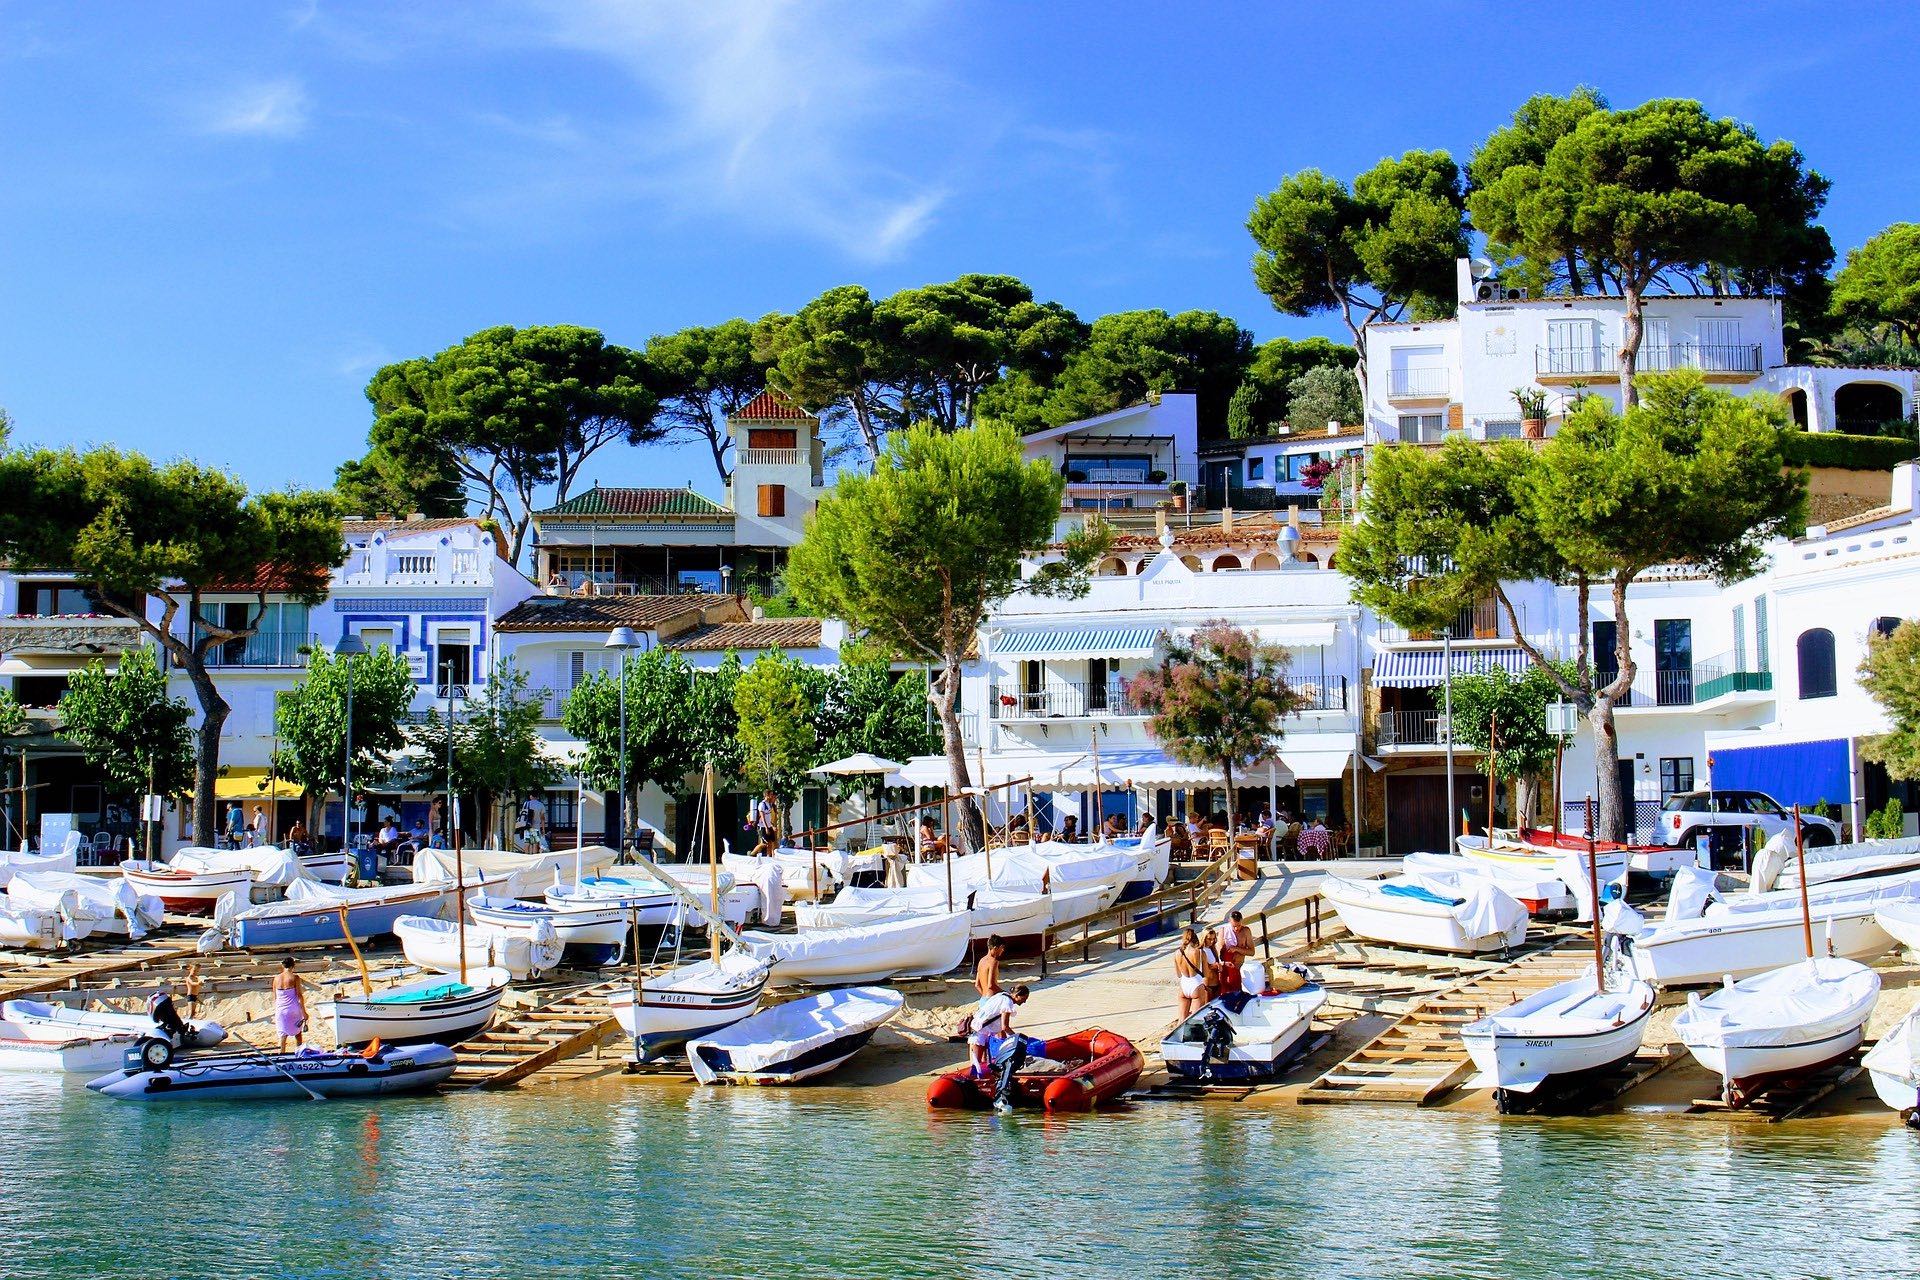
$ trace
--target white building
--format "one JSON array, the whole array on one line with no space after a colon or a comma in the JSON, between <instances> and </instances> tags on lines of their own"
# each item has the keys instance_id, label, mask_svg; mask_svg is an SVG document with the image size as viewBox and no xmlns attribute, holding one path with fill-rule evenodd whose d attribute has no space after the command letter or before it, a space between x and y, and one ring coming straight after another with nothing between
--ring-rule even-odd
<instances>
[{"instance_id":1,"label":"white building","mask_svg":"<svg viewBox=\"0 0 1920 1280\"><path fill-rule=\"evenodd\" d=\"M1527 387L1547 394L1547 431L1550 435L1578 393L1618 398L1617 361L1627 309L1622 297L1593 295L1531 298L1503 287L1477 264L1463 259L1458 264L1459 308L1451 320L1369 325L1365 411L1370 440L1434 443L1459 432L1475 439L1520 438L1525 427L1513 390ZM1798 423L1813 431L1867 430L1884 421L1913 418L1916 373L1912 370L1822 368L1786 365L1780 304L1771 298L1672 295L1648 297L1637 369L1648 372L1690 367L1729 389L1783 397Z\"/></svg>"},{"instance_id":2,"label":"white building","mask_svg":"<svg viewBox=\"0 0 1920 1280\"><path fill-rule=\"evenodd\" d=\"M1192 392L1163 392L1142 403L1027 435L1024 440L1026 457L1047 460L1067 481L1063 507L1069 510L1115 510L1150 509L1167 495L1169 485L1177 481L1191 487L1200 482L1196 398Z\"/></svg>"}]
</instances>

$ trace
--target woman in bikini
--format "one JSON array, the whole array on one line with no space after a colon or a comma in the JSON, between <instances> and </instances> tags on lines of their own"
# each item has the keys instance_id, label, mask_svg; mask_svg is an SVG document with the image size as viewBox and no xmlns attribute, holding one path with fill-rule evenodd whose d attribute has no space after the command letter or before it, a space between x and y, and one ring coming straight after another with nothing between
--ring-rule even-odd
<instances>
[{"instance_id":1,"label":"woman in bikini","mask_svg":"<svg viewBox=\"0 0 1920 1280\"><path fill-rule=\"evenodd\" d=\"M1194 930L1189 926L1182 931L1182 943L1174 958L1174 965L1179 986L1179 1021L1183 1022L1206 1003L1207 993L1206 960Z\"/></svg>"}]
</instances>

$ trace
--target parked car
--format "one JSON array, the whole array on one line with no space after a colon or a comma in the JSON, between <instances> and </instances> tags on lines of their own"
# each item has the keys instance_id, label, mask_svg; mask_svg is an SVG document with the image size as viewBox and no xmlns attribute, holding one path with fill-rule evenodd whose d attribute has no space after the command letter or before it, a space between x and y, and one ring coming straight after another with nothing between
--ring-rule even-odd
<instances>
[{"instance_id":1,"label":"parked car","mask_svg":"<svg viewBox=\"0 0 1920 1280\"><path fill-rule=\"evenodd\" d=\"M1767 794L1749 790L1699 790L1674 794L1664 803L1657 828L1656 842L1672 846L1695 847L1699 836L1705 833L1709 838L1714 867L1740 867L1745 849L1759 847L1774 835L1791 829L1793 815ZM1801 811L1802 838L1807 847L1828 847L1839 842L1840 828L1834 821Z\"/></svg>"}]
</instances>

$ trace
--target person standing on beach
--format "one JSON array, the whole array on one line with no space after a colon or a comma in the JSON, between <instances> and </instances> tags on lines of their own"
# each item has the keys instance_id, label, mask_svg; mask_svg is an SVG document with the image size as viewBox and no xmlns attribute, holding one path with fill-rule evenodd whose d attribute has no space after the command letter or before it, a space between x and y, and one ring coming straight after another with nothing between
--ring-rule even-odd
<instances>
[{"instance_id":1,"label":"person standing on beach","mask_svg":"<svg viewBox=\"0 0 1920 1280\"><path fill-rule=\"evenodd\" d=\"M1254 950L1250 931L1243 922L1240 910L1232 910L1219 935L1220 979L1218 985L1221 995L1241 990L1240 965L1252 956Z\"/></svg>"},{"instance_id":2,"label":"person standing on beach","mask_svg":"<svg viewBox=\"0 0 1920 1280\"><path fill-rule=\"evenodd\" d=\"M1179 1021L1183 1022L1206 1003L1207 980L1205 974L1206 959L1198 938L1192 927L1183 928L1181 944L1174 958L1174 966L1179 988Z\"/></svg>"},{"instance_id":3,"label":"person standing on beach","mask_svg":"<svg viewBox=\"0 0 1920 1280\"><path fill-rule=\"evenodd\" d=\"M236 801L230 807L226 815L226 835L231 847L238 848L243 846L246 829L246 820L242 806Z\"/></svg>"},{"instance_id":4,"label":"person standing on beach","mask_svg":"<svg viewBox=\"0 0 1920 1280\"><path fill-rule=\"evenodd\" d=\"M189 1020L197 1018L203 989L203 979L201 975L199 963L195 961L187 964L184 971L182 982L182 989L187 1001L188 1011L187 1016Z\"/></svg>"},{"instance_id":5,"label":"person standing on beach","mask_svg":"<svg viewBox=\"0 0 1920 1280\"><path fill-rule=\"evenodd\" d=\"M998 935L991 935L988 944L977 965L974 983L978 996L984 999L1001 991L1000 966L1005 950L1004 942Z\"/></svg>"},{"instance_id":6,"label":"person standing on beach","mask_svg":"<svg viewBox=\"0 0 1920 1280\"><path fill-rule=\"evenodd\" d=\"M304 981L297 972L295 960L289 956L283 960L280 971L273 978L275 1028L280 1038L280 1051L284 1053L296 1050L302 1046L307 1017L304 999Z\"/></svg>"}]
</instances>

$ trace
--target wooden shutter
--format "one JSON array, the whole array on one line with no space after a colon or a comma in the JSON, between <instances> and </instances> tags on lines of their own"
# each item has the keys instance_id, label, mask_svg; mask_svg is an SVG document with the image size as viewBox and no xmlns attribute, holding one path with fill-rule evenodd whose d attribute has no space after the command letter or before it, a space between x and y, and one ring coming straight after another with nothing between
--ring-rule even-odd
<instances>
[{"instance_id":1,"label":"wooden shutter","mask_svg":"<svg viewBox=\"0 0 1920 1280\"><path fill-rule=\"evenodd\" d=\"M762 517L785 517L785 485L761 485L758 490L758 514Z\"/></svg>"},{"instance_id":2,"label":"wooden shutter","mask_svg":"<svg viewBox=\"0 0 1920 1280\"><path fill-rule=\"evenodd\" d=\"M753 449L779 449L789 450L797 448L797 437L795 429L749 428L748 433L747 447Z\"/></svg>"},{"instance_id":3,"label":"wooden shutter","mask_svg":"<svg viewBox=\"0 0 1920 1280\"><path fill-rule=\"evenodd\" d=\"M1448 405L1447 416L1447 431L1456 432L1462 429L1464 425L1464 406L1459 403L1452 403Z\"/></svg>"}]
</instances>

